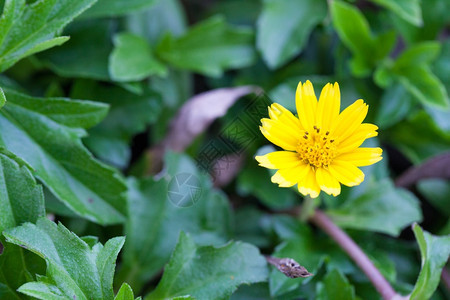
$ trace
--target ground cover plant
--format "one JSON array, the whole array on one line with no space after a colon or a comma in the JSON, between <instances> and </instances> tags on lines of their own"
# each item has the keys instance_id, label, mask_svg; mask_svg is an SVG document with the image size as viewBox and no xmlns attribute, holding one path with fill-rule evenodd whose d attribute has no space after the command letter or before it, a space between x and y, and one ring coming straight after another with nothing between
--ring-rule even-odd
<instances>
[{"instance_id":1,"label":"ground cover plant","mask_svg":"<svg viewBox=\"0 0 450 300\"><path fill-rule=\"evenodd\" d=\"M0 299L341 299L450 299L450 104L448 95L450 86L449 0L350 0L184 0L0 0Z\"/></svg>"}]
</instances>

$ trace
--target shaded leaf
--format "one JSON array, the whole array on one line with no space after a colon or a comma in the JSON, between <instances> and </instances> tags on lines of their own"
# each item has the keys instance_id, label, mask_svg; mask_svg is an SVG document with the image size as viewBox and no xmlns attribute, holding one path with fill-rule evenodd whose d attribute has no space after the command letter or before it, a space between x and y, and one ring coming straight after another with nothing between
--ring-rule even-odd
<instances>
[{"instance_id":1,"label":"shaded leaf","mask_svg":"<svg viewBox=\"0 0 450 300\"><path fill-rule=\"evenodd\" d=\"M0 234L4 229L12 228L26 222L35 222L40 217L45 215L44 199L41 186L37 184L30 171L28 166L13 154L0 147ZM6 244L0 236L0 245L3 244L5 248L0 250L0 299L23 299L16 291L20 286L28 281L33 280L33 275L41 265L36 265L36 261L37 257L29 253L25 253L20 247L10 244Z\"/></svg>"},{"instance_id":2,"label":"shaded leaf","mask_svg":"<svg viewBox=\"0 0 450 300\"><path fill-rule=\"evenodd\" d=\"M415 26L419 26L423 24L422 16L421 12L421 8L419 0L398 0L394 1L384 0L371 0L371 1L380 5L390 10L402 18Z\"/></svg>"},{"instance_id":3,"label":"shaded leaf","mask_svg":"<svg viewBox=\"0 0 450 300\"><path fill-rule=\"evenodd\" d=\"M381 232L395 236L398 236L403 228L412 223L417 222L422 220L422 215L418 201L413 194L403 189L395 188L391 182L385 180L369 187L362 195L349 199L342 205L338 208L327 211L327 213L333 220L338 225L345 228L351 228Z\"/></svg>"},{"instance_id":4,"label":"shaded leaf","mask_svg":"<svg viewBox=\"0 0 450 300\"><path fill-rule=\"evenodd\" d=\"M417 182L417 187L421 194L425 196L428 201L440 212L450 217L450 198L447 196L450 195L450 183L448 179L440 179L434 178L436 179L423 179Z\"/></svg>"},{"instance_id":5,"label":"shaded leaf","mask_svg":"<svg viewBox=\"0 0 450 300\"><path fill-rule=\"evenodd\" d=\"M165 172L161 174L162 178L158 182L151 178L139 180L133 178L129 179L129 210L131 216L126 224L127 243L125 244L123 256L123 267L119 273L119 278L124 277L134 290L139 290L145 282L156 274L170 258L170 254L175 247L179 234L182 230L190 233L197 243L204 244L221 244L229 240L231 216L229 204L224 194L211 188L211 183L206 175L197 170L193 162L184 155L169 152L165 159ZM191 181L182 182L184 174L190 177Z\"/></svg>"},{"instance_id":6,"label":"shaded leaf","mask_svg":"<svg viewBox=\"0 0 450 300\"><path fill-rule=\"evenodd\" d=\"M257 23L257 46L269 67L273 69L282 65L301 52L307 41L311 32L317 24L323 21L327 13L327 8L326 1L322 0L318 1L314 0L294 0L288 1L264 0L262 11Z\"/></svg>"},{"instance_id":7,"label":"shaded leaf","mask_svg":"<svg viewBox=\"0 0 450 300\"><path fill-rule=\"evenodd\" d=\"M255 55L253 48L251 45L253 36L251 30L246 28L235 28L225 23L224 19L220 17L214 17L193 26L185 34L178 38L174 37L170 34L165 35L156 48L156 53L158 57L178 68L185 69L201 73L205 75L218 77L222 74L224 70L244 67L253 63Z\"/></svg>"},{"instance_id":8,"label":"shaded leaf","mask_svg":"<svg viewBox=\"0 0 450 300\"><path fill-rule=\"evenodd\" d=\"M387 32L376 37L372 36L369 24L365 17L356 7L341 1L331 1L331 12L334 26L341 40L351 51L354 55L350 64L352 68L353 73L358 76L367 76L375 66L377 62L387 56L394 45L396 36L394 31Z\"/></svg>"},{"instance_id":9,"label":"shaded leaf","mask_svg":"<svg viewBox=\"0 0 450 300\"><path fill-rule=\"evenodd\" d=\"M150 46L144 38L130 33L122 33L114 36L114 41L115 47L109 58L109 71L113 80L120 81L139 81L151 75L165 76L167 72L167 68L154 57Z\"/></svg>"},{"instance_id":10,"label":"shaded leaf","mask_svg":"<svg viewBox=\"0 0 450 300\"><path fill-rule=\"evenodd\" d=\"M170 262L166 267L162 278L155 290L145 298L146 300L167 298L187 294L199 299L224 299L230 296L236 289L239 285L259 282L267 280L267 264L264 258L256 247L242 242L231 242L221 247L216 248L211 246L198 247L194 242L191 237L182 232L180 235L179 241L172 255Z\"/></svg>"},{"instance_id":11,"label":"shaded leaf","mask_svg":"<svg viewBox=\"0 0 450 300\"><path fill-rule=\"evenodd\" d=\"M401 85L393 85L387 89L380 100L380 104L378 109L375 123L383 129L385 129L400 121L405 118L412 109L414 102L410 95L405 88Z\"/></svg>"},{"instance_id":12,"label":"shaded leaf","mask_svg":"<svg viewBox=\"0 0 450 300\"><path fill-rule=\"evenodd\" d=\"M37 282L29 282L20 287L18 291L40 299L57 299L61 297L81 299L110 299L114 298L112 284L116 258L125 240L123 237L117 237L109 240L104 246L98 243L91 249L87 244L61 224L57 225L45 218L40 218L36 224L26 223L21 226L6 230L4 234L9 242L19 245L35 253L44 258L47 264L47 275L38 278Z\"/></svg>"},{"instance_id":13,"label":"shaded leaf","mask_svg":"<svg viewBox=\"0 0 450 300\"><path fill-rule=\"evenodd\" d=\"M50 68L59 75L65 77L72 77L91 78L101 80L109 80L108 65L108 57L113 48L111 37L114 23L110 20L96 20L88 22L77 22L68 26L64 33L70 35L71 39L67 43L60 47L55 48L40 54L38 56L42 63Z\"/></svg>"},{"instance_id":14,"label":"shaded leaf","mask_svg":"<svg viewBox=\"0 0 450 300\"><path fill-rule=\"evenodd\" d=\"M449 258L450 252L450 235L441 237L435 236L423 230L418 224L413 224L413 230L420 249L422 261L422 267L413 291L410 297L411 300L429 299L435 291L439 283L442 270Z\"/></svg>"},{"instance_id":15,"label":"shaded leaf","mask_svg":"<svg viewBox=\"0 0 450 300\"><path fill-rule=\"evenodd\" d=\"M4 92L2 88L0 88L0 109L4 106L6 102L6 98Z\"/></svg>"},{"instance_id":16,"label":"shaded leaf","mask_svg":"<svg viewBox=\"0 0 450 300\"><path fill-rule=\"evenodd\" d=\"M119 16L123 15L146 8L153 5L157 0L98 0L98 2L94 5L81 16L84 18L95 18L106 17Z\"/></svg>"},{"instance_id":17,"label":"shaded leaf","mask_svg":"<svg viewBox=\"0 0 450 300\"><path fill-rule=\"evenodd\" d=\"M0 72L5 70L13 65L19 60L27 56L47 49L56 45L59 45L67 41L67 37L54 38L63 27L82 12L91 6L97 0L82 0L78 1L64 0L42 0L27 5L25 0L6 0L4 3L2 18L0 20Z\"/></svg>"},{"instance_id":18,"label":"shaded leaf","mask_svg":"<svg viewBox=\"0 0 450 300\"><path fill-rule=\"evenodd\" d=\"M109 113L103 121L95 127L89 130L89 136L83 140L91 150L101 159L118 167L123 168L127 166L131 157L131 149L128 147L134 135L144 131L148 125L154 123L161 111L161 101L159 95L145 87L139 95L131 93L117 86L107 86L99 84L93 81L79 80L74 85L71 92L71 97L78 99L94 99L109 105L110 107Z\"/></svg>"},{"instance_id":19,"label":"shaded leaf","mask_svg":"<svg viewBox=\"0 0 450 300\"><path fill-rule=\"evenodd\" d=\"M354 287L350 284L348 280L341 272L336 269L331 269L327 274L323 280L317 284L317 300L327 300L342 299L351 300L355 299L355 292Z\"/></svg>"},{"instance_id":20,"label":"shaded leaf","mask_svg":"<svg viewBox=\"0 0 450 300\"><path fill-rule=\"evenodd\" d=\"M85 101L70 100L65 98L34 98L8 90L6 94L8 101L0 112L0 144L29 163L36 170L35 175L62 201L70 208L78 214L94 221L104 224L123 222L125 208L124 193L126 188L118 173L111 168L96 161L81 143L80 138L86 133L83 129L91 126L105 116L108 107L102 104Z\"/></svg>"}]
</instances>

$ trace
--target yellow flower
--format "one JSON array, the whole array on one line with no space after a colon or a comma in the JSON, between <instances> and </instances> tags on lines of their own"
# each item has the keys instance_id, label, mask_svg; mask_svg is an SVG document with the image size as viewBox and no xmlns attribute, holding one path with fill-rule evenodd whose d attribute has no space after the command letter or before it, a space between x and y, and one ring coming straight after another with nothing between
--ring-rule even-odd
<instances>
[{"instance_id":1,"label":"yellow flower","mask_svg":"<svg viewBox=\"0 0 450 300\"><path fill-rule=\"evenodd\" d=\"M270 118L262 118L260 130L267 139L287 151L277 151L261 156L256 156L259 165L271 169L279 169L272 178L272 182L276 183L281 187L291 187L296 184L300 193L316 198L321 190L336 197L341 191L341 183L347 186L359 185L364 179L364 174L358 167L374 164L382 159L382 148L358 148L368 138L377 136L377 126L369 123L362 123L368 112L368 107L361 98L340 113L340 91L337 82L333 85L329 83L323 88L318 102L311 81L303 83L299 82L296 93L296 106L298 118L280 104L274 103L268 109Z\"/></svg>"}]
</instances>

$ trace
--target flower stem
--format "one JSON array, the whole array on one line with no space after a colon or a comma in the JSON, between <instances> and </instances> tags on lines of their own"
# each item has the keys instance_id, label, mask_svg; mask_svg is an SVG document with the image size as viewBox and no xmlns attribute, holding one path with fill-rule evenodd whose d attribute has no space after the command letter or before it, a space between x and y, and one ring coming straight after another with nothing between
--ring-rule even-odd
<instances>
[{"instance_id":1,"label":"flower stem","mask_svg":"<svg viewBox=\"0 0 450 300\"><path fill-rule=\"evenodd\" d=\"M324 213L320 210L316 210L309 220L324 231L350 256L366 275L383 298L385 300L390 300L395 297L399 297L388 282L361 249L344 231L334 224L332 220Z\"/></svg>"},{"instance_id":2,"label":"flower stem","mask_svg":"<svg viewBox=\"0 0 450 300\"><path fill-rule=\"evenodd\" d=\"M313 216L315 209L317 205L316 200L312 198L309 196L305 196L298 216L299 220L305 223L309 218Z\"/></svg>"}]
</instances>

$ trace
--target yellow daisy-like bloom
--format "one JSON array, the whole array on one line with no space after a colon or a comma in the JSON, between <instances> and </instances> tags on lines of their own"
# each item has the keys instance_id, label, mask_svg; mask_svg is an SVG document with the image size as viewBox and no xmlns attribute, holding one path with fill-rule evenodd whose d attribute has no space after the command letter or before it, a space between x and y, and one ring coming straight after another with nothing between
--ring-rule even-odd
<instances>
[{"instance_id":1,"label":"yellow daisy-like bloom","mask_svg":"<svg viewBox=\"0 0 450 300\"><path fill-rule=\"evenodd\" d=\"M256 156L259 165L271 169L279 169L272 177L272 182L276 183L281 187L291 187L296 184L300 193L316 198L321 190L336 197L341 191L341 183L347 186L359 185L364 179L364 174L358 167L374 164L382 159L382 148L358 148L368 138L377 136L377 126L369 123L362 123L368 113L368 106L361 98L340 113L340 92L338 83L328 84L323 88L318 102L311 81L303 83L299 82L296 93L296 106L298 118L280 104L274 103L269 108L269 118L262 118L260 130L267 139L286 151L277 151L261 156Z\"/></svg>"}]
</instances>

